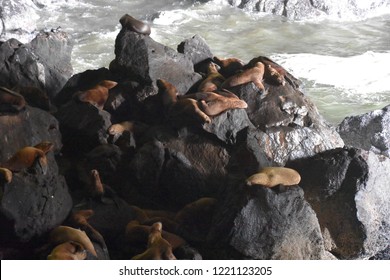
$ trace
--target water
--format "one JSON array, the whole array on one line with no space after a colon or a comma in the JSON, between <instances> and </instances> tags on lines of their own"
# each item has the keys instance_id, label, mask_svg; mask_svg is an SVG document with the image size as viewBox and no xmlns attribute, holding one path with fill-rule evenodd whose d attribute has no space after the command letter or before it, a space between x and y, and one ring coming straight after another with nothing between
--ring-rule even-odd
<instances>
[{"instance_id":1,"label":"water","mask_svg":"<svg viewBox=\"0 0 390 280\"><path fill-rule=\"evenodd\" d=\"M382 10L382 14L363 19L356 19L345 21L338 19L328 19L300 21L294 21L278 16L238 9L227 4L228 0L215 0L205 3L190 1L166 0L161 1L119 0L106 1L100 0L79 1L75 0L57 1L57 2L39 12L41 19L38 23L39 28L55 28L59 26L72 35L75 41L72 64L76 73L109 65L114 56L114 41L120 29L119 18L126 13L149 22L152 27L151 38L174 49L183 40L198 34L206 40L214 55L225 57L238 57L245 61L260 55L265 55L275 60L304 82L304 92L312 99L329 123L338 124L344 117L384 107L390 103L390 13Z\"/></svg>"}]
</instances>

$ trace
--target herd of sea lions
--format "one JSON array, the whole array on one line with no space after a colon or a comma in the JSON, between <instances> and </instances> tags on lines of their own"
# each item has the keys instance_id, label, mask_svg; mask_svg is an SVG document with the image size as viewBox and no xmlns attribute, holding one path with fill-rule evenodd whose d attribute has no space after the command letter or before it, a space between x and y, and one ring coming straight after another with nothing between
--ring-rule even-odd
<instances>
[{"instance_id":1,"label":"herd of sea lions","mask_svg":"<svg viewBox=\"0 0 390 280\"><path fill-rule=\"evenodd\" d=\"M205 76L195 92L187 93L179 93L175 86L169 81L161 79L157 80L158 95L164 108L166 120L187 119L190 126L193 122L200 124L211 123L214 117L228 110L240 108L245 109L248 105L228 89L246 83L253 82L259 90L259 94L267 94L262 81L279 86L285 86L285 70L265 57L259 57L246 64L239 59L214 57L213 61L209 62ZM128 223L124 230L127 242L131 244L135 243L144 244L145 251L128 257L135 260L152 259L165 259L172 260L177 259L174 253L174 249L188 242L179 235L184 231L187 239L198 240L202 234L209 226L212 211L217 203L215 198L205 197L188 204L176 213L165 211L150 210L132 206L133 210L136 214L136 218ZM93 242L100 244L104 251L108 252L104 237L87 221L95 214L92 209L73 211L65 223L51 230L45 248L41 248L40 252L49 251L46 259L81 260L89 258L98 258ZM24 170L46 174L48 168L47 153L53 150L53 144L45 141L34 146L21 147L13 156L0 164L0 183L2 188L12 181L12 174ZM300 184L300 175L294 170L282 167L266 167L249 177L243 183L249 186L267 187L271 188L279 185L290 186ZM87 90L77 92L73 94L73 99L79 102L87 102L99 109L103 109L112 89L118 85L117 81L103 80ZM0 114L16 114L22 111L29 102L23 95L15 90L0 87ZM86 188L87 197L106 203L110 203L110 199L115 197L109 187L102 182L98 171L94 169L90 171L90 183ZM146 36L150 35L150 26L128 15L124 15L120 20L122 27ZM136 132L137 126L132 120L126 120L109 126L108 134L115 136L120 135L126 131Z\"/></svg>"}]
</instances>

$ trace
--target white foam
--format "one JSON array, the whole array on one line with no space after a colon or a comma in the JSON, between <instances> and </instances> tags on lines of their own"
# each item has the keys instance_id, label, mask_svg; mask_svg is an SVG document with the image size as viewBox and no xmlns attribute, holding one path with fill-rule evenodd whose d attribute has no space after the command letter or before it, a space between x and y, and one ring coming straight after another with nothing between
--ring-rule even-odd
<instances>
[{"instance_id":1,"label":"white foam","mask_svg":"<svg viewBox=\"0 0 390 280\"><path fill-rule=\"evenodd\" d=\"M309 80L322 84L329 85L356 93L371 93L386 92L390 91L390 86L389 82L390 78L390 52L381 53L369 51L360 55L345 57L340 57L311 54L289 54L277 55L272 57L292 72L295 76Z\"/></svg>"}]
</instances>

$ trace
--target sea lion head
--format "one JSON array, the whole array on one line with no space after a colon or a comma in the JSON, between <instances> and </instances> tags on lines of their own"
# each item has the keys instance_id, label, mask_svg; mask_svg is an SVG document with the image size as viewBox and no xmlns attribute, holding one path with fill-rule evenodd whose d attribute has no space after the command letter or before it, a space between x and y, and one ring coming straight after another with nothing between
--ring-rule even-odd
<instances>
[{"instance_id":1,"label":"sea lion head","mask_svg":"<svg viewBox=\"0 0 390 280\"><path fill-rule=\"evenodd\" d=\"M10 171L10 170L6 168L1 168L0 166L0 182L5 181L3 182L10 183L12 181L12 177L13 177L12 171Z\"/></svg>"},{"instance_id":2,"label":"sea lion head","mask_svg":"<svg viewBox=\"0 0 390 280\"><path fill-rule=\"evenodd\" d=\"M127 29L142 35L149 35L151 34L151 30L150 26L146 23L142 21L138 20L131 16L127 14L126 14L121 17L120 22L122 26L123 29Z\"/></svg>"}]
</instances>

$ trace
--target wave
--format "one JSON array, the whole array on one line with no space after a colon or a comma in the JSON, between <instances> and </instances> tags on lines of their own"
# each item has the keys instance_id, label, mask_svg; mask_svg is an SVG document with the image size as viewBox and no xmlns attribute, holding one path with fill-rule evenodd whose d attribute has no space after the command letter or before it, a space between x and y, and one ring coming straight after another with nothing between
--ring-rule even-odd
<instances>
[{"instance_id":1,"label":"wave","mask_svg":"<svg viewBox=\"0 0 390 280\"><path fill-rule=\"evenodd\" d=\"M390 52L384 52L382 53L369 51L360 55L345 57L339 57L304 53L300 54L283 54L271 56L273 59L282 65L298 78L309 81L313 87L321 87L325 86L332 87L340 91L347 97L360 97L367 102L389 101L390 86L388 81L390 80L390 69L388 66L390 62Z\"/></svg>"}]
</instances>

